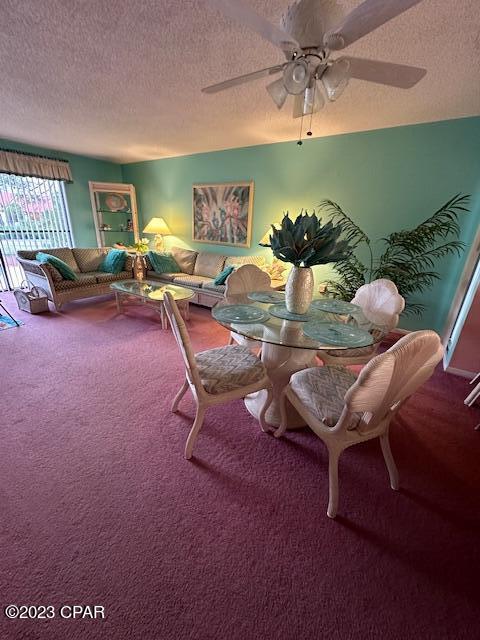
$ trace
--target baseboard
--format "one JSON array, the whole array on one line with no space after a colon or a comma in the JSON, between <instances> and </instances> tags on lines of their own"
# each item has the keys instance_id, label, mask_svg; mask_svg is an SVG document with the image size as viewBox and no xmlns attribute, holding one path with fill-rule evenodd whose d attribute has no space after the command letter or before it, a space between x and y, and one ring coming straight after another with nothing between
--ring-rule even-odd
<instances>
[{"instance_id":1,"label":"baseboard","mask_svg":"<svg viewBox=\"0 0 480 640\"><path fill-rule=\"evenodd\" d=\"M444 370L448 373L462 377L468 379L473 379L476 375L476 373L453 367L447 366Z\"/></svg>"}]
</instances>

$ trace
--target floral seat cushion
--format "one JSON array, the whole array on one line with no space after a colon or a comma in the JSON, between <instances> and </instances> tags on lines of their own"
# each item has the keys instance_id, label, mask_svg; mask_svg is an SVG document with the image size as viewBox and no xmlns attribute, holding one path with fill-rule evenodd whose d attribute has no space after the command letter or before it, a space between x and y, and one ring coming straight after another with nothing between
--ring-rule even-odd
<instances>
[{"instance_id":1,"label":"floral seat cushion","mask_svg":"<svg viewBox=\"0 0 480 640\"><path fill-rule=\"evenodd\" d=\"M337 366L324 366L306 369L298 372L291 377L290 385L295 394L312 415L327 426L332 428L337 423L344 408L344 397L346 392L356 381L355 375L345 367Z\"/></svg>"},{"instance_id":2,"label":"floral seat cushion","mask_svg":"<svg viewBox=\"0 0 480 640\"><path fill-rule=\"evenodd\" d=\"M266 370L263 364L246 346L225 346L198 353L195 356L202 384L206 391L211 394L220 394L253 384L261 380L266 374Z\"/></svg>"}]
</instances>

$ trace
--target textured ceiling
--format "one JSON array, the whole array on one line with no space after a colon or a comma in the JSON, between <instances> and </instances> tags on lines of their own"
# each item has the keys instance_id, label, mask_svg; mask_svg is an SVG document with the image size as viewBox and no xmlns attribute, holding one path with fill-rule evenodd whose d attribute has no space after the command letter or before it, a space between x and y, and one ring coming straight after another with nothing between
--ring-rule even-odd
<instances>
[{"instance_id":1,"label":"textured ceiling","mask_svg":"<svg viewBox=\"0 0 480 640\"><path fill-rule=\"evenodd\" d=\"M265 90L266 78L213 96L200 93L203 86L284 61L281 52L255 34L210 8L207 0L0 0L0 137L125 162L289 140L298 137L299 120L293 120L289 103L278 113ZM480 114L480 21L479 0L426 0L347 49L348 53L428 68L428 74L415 88L406 91L353 80L339 100L313 117L313 136L320 136ZM243 0L276 24L287 3L280 0ZM346 12L359 4L359 0L342 0Z\"/></svg>"}]
</instances>

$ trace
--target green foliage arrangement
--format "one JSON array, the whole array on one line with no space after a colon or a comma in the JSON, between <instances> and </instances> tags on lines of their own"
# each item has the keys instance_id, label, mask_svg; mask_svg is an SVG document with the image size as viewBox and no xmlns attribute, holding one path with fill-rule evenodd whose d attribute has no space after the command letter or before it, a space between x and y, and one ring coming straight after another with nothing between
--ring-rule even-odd
<instances>
[{"instance_id":1,"label":"green foliage arrangement","mask_svg":"<svg viewBox=\"0 0 480 640\"><path fill-rule=\"evenodd\" d=\"M375 258L371 240L359 226L342 210L338 204L329 200L322 201L318 207L330 215L331 221L340 225L343 230L342 238L349 242L354 250L362 245L366 247L369 258L367 265L353 252L344 260L336 261L334 268L338 274L338 280L327 281L328 289L336 298L350 301L359 287L366 283L379 278L387 278L395 283L400 293L406 300L405 313L421 315L426 307L422 304L411 300L412 295L421 293L430 288L440 276L434 271L435 263L440 259L449 255L460 255L466 245L458 239L460 232L458 218L459 212L468 212L469 195L456 194L430 217L413 229L395 232L380 240L384 243L383 253Z\"/></svg>"},{"instance_id":2,"label":"green foliage arrangement","mask_svg":"<svg viewBox=\"0 0 480 640\"><path fill-rule=\"evenodd\" d=\"M310 215L302 211L293 222L287 211L284 215L280 228L273 227L269 238L271 244L264 244L260 246L271 247L274 257L284 262L290 263L298 267L310 267L317 265L347 260L350 256L351 248L347 239L339 239L342 233L342 226L330 221L324 225L314 212Z\"/></svg>"}]
</instances>

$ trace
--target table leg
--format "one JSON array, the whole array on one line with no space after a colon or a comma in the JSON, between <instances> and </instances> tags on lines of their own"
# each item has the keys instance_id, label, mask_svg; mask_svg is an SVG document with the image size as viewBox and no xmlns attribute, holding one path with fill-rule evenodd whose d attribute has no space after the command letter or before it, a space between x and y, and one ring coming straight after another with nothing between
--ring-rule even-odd
<instances>
[{"instance_id":1,"label":"table leg","mask_svg":"<svg viewBox=\"0 0 480 640\"><path fill-rule=\"evenodd\" d=\"M272 382L274 395L272 403L267 411L265 419L268 424L276 426L280 425L280 396L283 390L288 383L292 374L305 368L315 366L315 352L307 349L301 349L286 347L263 342L261 358L266 367L268 375ZM245 404L248 411L258 419L262 407L266 396L266 391L262 390L246 397ZM299 428L305 425L305 422L294 408L287 404L287 429Z\"/></svg>"},{"instance_id":2,"label":"table leg","mask_svg":"<svg viewBox=\"0 0 480 640\"><path fill-rule=\"evenodd\" d=\"M115 295L117 310L120 314L123 310L121 298L121 294L120 296L119 292L115 291Z\"/></svg>"}]
</instances>

